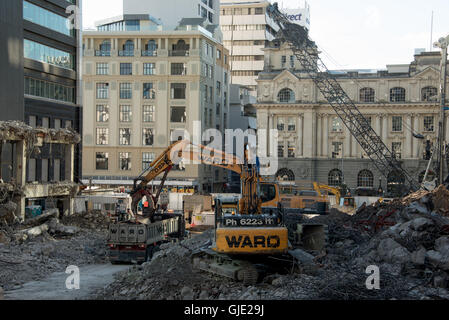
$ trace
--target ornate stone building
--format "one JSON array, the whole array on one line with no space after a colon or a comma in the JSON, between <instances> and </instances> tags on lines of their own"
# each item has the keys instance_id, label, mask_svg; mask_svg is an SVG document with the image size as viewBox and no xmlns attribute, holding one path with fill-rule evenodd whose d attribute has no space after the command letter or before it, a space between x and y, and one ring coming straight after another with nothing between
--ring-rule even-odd
<instances>
[{"instance_id":1,"label":"ornate stone building","mask_svg":"<svg viewBox=\"0 0 449 320\"><path fill-rule=\"evenodd\" d=\"M257 82L258 86L257 119L259 129L278 129L279 137L277 149L279 160L279 170L278 175L281 179L315 181L335 186L344 183L352 189L359 187L378 188L379 184L385 189L402 180L401 176L393 172L388 173L388 180L380 174L320 92L288 48L274 40L265 49L265 69L259 75ZM402 162L404 168L421 181L428 162L430 146L436 145L437 140L439 116L439 102L440 52L415 54L415 60L409 65L388 65L386 70L373 70L331 71L385 143ZM415 138L416 133L423 135L424 139ZM449 132L446 132L446 141L449 141Z\"/></svg>"}]
</instances>

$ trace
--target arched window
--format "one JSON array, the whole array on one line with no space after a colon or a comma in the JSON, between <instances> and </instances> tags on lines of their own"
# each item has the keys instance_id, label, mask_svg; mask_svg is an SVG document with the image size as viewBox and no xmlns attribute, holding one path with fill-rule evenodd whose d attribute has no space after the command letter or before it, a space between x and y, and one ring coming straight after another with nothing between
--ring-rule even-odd
<instances>
[{"instance_id":1,"label":"arched window","mask_svg":"<svg viewBox=\"0 0 449 320\"><path fill-rule=\"evenodd\" d=\"M146 45L146 50L150 51L154 51L157 50L157 45L155 40L149 40L147 44Z\"/></svg>"},{"instance_id":2,"label":"arched window","mask_svg":"<svg viewBox=\"0 0 449 320\"><path fill-rule=\"evenodd\" d=\"M96 55L101 56L110 56L111 48L111 42L109 40L105 40L100 44L99 49L100 49L98 54Z\"/></svg>"},{"instance_id":3,"label":"arched window","mask_svg":"<svg viewBox=\"0 0 449 320\"><path fill-rule=\"evenodd\" d=\"M429 182L433 181L436 177L435 173L433 171L429 170L426 180L428 182ZM423 182L426 171L422 171L419 176L419 183L421 183Z\"/></svg>"},{"instance_id":4,"label":"arched window","mask_svg":"<svg viewBox=\"0 0 449 320\"><path fill-rule=\"evenodd\" d=\"M406 94L406 92L404 88L399 87L395 87L395 88L390 89L390 102L405 102Z\"/></svg>"},{"instance_id":5,"label":"arched window","mask_svg":"<svg viewBox=\"0 0 449 320\"><path fill-rule=\"evenodd\" d=\"M373 102L375 102L375 90L371 88L362 88L360 91L360 102L368 103Z\"/></svg>"},{"instance_id":6,"label":"arched window","mask_svg":"<svg viewBox=\"0 0 449 320\"><path fill-rule=\"evenodd\" d=\"M430 86L428 87L424 87L421 92L421 98L423 102L426 102L437 101L438 95L438 89L434 87L430 87Z\"/></svg>"},{"instance_id":7,"label":"arched window","mask_svg":"<svg viewBox=\"0 0 449 320\"><path fill-rule=\"evenodd\" d=\"M293 103L296 101L294 92L290 89L286 88L280 91L278 95L278 101L281 103Z\"/></svg>"},{"instance_id":8,"label":"arched window","mask_svg":"<svg viewBox=\"0 0 449 320\"><path fill-rule=\"evenodd\" d=\"M374 176L372 172L368 170L363 170L359 172L358 177L358 187L363 187L372 188L374 185Z\"/></svg>"},{"instance_id":9,"label":"arched window","mask_svg":"<svg viewBox=\"0 0 449 320\"><path fill-rule=\"evenodd\" d=\"M283 168L279 170L276 175L277 179L281 181L295 181L295 177L294 173L290 170L285 168Z\"/></svg>"},{"instance_id":10,"label":"arched window","mask_svg":"<svg viewBox=\"0 0 449 320\"><path fill-rule=\"evenodd\" d=\"M343 183L343 176L342 172L338 169L333 169L335 170L330 171L328 175L328 182L329 186L332 186L337 187L342 185Z\"/></svg>"},{"instance_id":11,"label":"arched window","mask_svg":"<svg viewBox=\"0 0 449 320\"><path fill-rule=\"evenodd\" d=\"M130 40L127 40L123 46L123 52L122 56L134 56L134 41Z\"/></svg>"}]
</instances>

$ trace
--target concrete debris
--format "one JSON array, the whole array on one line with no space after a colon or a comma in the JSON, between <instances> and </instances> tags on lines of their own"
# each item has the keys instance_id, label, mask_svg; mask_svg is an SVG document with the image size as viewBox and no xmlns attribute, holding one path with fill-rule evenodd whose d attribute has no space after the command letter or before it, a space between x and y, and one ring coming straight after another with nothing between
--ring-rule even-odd
<instances>
[{"instance_id":1,"label":"concrete debris","mask_svg":"<svg viewBox=\"0 0 449 320\"><path fill-rule=\"evenodd\" d=\"M72 217L64 217L61 221L51 213L44 218L45 222L37 226L29 227L19 224L8 227L0 227L0 286L5 290L10 290L25 283L42 279L54 272L64 272L69 265L75 265L80 267L85 265L107 263L106 239L107 235L107 218L99 212L90 212ZM94 221L103 221L95 225ZM82 221L85 216L87 221Z\"/></svg>"},{"instance_id":2,"label":"concrete debris","mask_svg":"<svg viewBox=\"0 0 449 320\"><path fill-rule=\"evenodd\" d=\"M0 121L0 140L6 141L19 140L26 140L36 142L40 136L45 142L50 143L78 144L81 140L81 136L73 130L63 128L59 129L37 128L35 129L29 126L22 122L16 121Z\"/></svg>"},{"instance_id":3,"label":"concrete debris","mask_svg":"<svg viewBox=\"0 0 449 320\"><path fill-rule=\"evenodd\" d=\"M328 225L328 245L324 253L294 250L290 253L296 259L297 265L281 274L268 274L255 286L246 287L241 283L192 268L190 253L208 243L212 237L214 231L208 231L181 242L162 245L151 261L135 267L119 275L114 283L96 293L92 298L97 299L130 300L134 299L201 300L207 299L222 300L267 300L336 299L341 300L440 299L449 299L448 285L449 281L449 243L448 230L449 220L445 214L447 207L441 197L448 191L440 187L433 192L422 191L389 203L377 203L359 210L354 216L333 209L329 215L310 218L306 222L315 223L323 223ZM380 290L366 290L367 266L379 266L381 278ZM315 267L307 269L306 265Z\"/></svg>"}]
</instances>

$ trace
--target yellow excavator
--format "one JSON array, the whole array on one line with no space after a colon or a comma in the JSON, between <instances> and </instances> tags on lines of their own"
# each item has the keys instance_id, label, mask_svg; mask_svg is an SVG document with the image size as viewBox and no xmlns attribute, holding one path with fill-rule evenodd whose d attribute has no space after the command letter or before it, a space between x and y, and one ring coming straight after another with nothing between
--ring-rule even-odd
<instances>
[{"instance_id":1,"label":"yellow excavator","mask_svg":"<svg viewBox=\"0 0 449 320\"><path fill-rule=\"evenodd\" d=\"M325 239L325 227L320 225L307 225L301 226L297 223L300 219L301 209L282 208L280 200L280 188L276 183L266 182L261 179L257 166L249 163L248 158L249 151L245 150L245 159L241 160L235 156L201 145L195 145L187 140L182 140L171 145L156 159L151 163L150 167L134 181L134 189L132 193L132 205L133 211L137 212L137 206L144 196L151 201L151 205L145 210L142 219L146 219L152 222L157 221L159 217L167 218L167 213L161 211L158 205L158 199L169 172L175 164L179 165L188 160L196 164L205 164L223 168L235 172L241 176L241 196L237 203L232 205L216 200L215 209L215 227L214 240L211 247L194 254L193 263L195 267L250 284L256 282L259 274L257 268L249 261L263 259L268 256L285 255L294 245L308 244L315 249L320 250L324 247ZM164 174L155 196L147 190L147 184L161 174ZM287 216L294 216L295 220L289 225L293 227L288 229Z\"/></svg>"},{"instance_id":2,"label":"yellow excavator","mask_svg":"<svg viewBox=\"0 0 449 320\"><path fill-rule=\"evenodd\" d=\"M317 193L318 192L321 197L323 197L326 195L323 195L322 191L327 191L335 195L336 199L336 205L340 207L341 199L341 193L339 189L335 187L333 187L323 184L316 182L313 183L314 189ZM356 207L355 198L351 196L344 196L343 207L348 208L355 209Z\"/></svg>"}]
</instances>

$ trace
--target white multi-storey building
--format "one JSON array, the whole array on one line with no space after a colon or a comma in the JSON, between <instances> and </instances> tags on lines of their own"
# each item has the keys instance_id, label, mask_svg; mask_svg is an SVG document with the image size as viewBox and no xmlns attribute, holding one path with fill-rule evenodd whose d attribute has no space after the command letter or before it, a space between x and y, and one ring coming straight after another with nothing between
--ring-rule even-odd
<instances>
[{"instance_id":1,"label":"white multi-storey building","mask_svg":"<svg viewBox=\"0 0 449 320\"><path fill-rule=\"evenodd\" d=\"M257 80L258 75L264 68L264 53L262 50L265 46L266 42L274 40L279 27L268 15L266 9L271 3L266 0L221 0L220 13L220 25L223 33L224 45L229 50L231 57L232 84L239 84L249 88L251 95L256 96ZM300 24L309 28L310 24L310 10L307 4L304 8L292 9L287 9L284 11L291 21Z\"/></svg>"}]
</instances>

